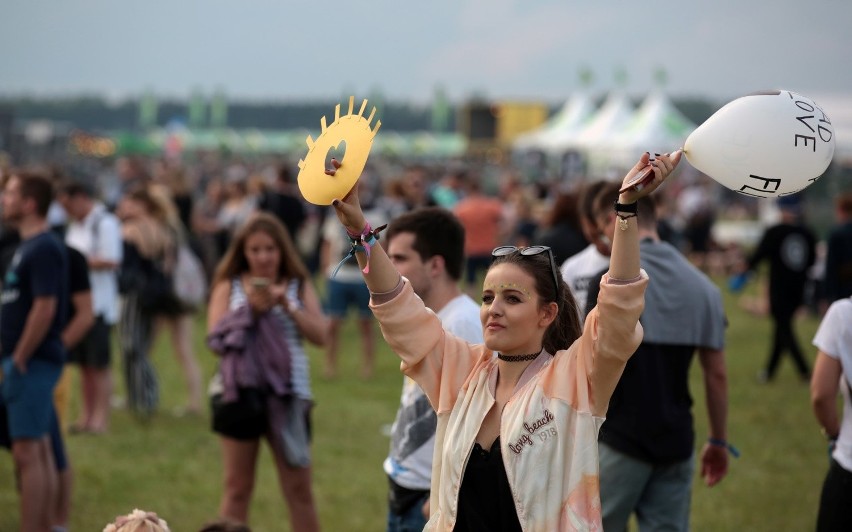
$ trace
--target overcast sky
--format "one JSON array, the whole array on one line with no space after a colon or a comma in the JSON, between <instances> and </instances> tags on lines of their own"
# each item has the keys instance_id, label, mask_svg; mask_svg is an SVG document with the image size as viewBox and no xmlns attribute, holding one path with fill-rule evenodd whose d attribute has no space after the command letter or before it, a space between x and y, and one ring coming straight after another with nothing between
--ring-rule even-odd
<instances>
[{"instance_id":1,"label":"overcast sky","mask_svg":"<svg viewBox=\"0 0 852 532\"><path fill-rule=\"evenodd\" d=\"M587 66L593 74L591 93L604 93L616 86L616 70L626 71L626 91L640 96L654 86L654 71L662 66L668 73L665 89L670 95L728 99L760 89L781 88L806 94L852 93L852 0L716 0L671 2L648 0L304 0L3 0L0 9L0 94L59 94L93 92L116 97L139 95L146 88L164 96L186 97L195 87L207 95L221 87L230 98L297 100L354 95L365 98L378 89L389 100L430 101L436 86L442 85L453 102L473 96L560 101L580 88L579 71Z\"/></svg>"}]
</instances>

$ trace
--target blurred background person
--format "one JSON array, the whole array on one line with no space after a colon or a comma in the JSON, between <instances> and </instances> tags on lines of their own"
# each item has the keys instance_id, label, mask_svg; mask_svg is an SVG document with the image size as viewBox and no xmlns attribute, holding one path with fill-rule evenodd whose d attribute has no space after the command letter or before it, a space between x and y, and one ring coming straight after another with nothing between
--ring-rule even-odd
<instances>
[{"instance_id":1,"label":"blurred background person","mask_svg":"<svg viewBox=\"0 0 852 532\"><path fill-rule=\"evenodd\" d=\"M556 263L561 265L570 257L582 251L588 244L581 230L578 211L579 195L575 192L564 192L558 194L544 217L541 226L537 228L533 241L534 244L547 246L552 249Z\"/></svg>"},{"instance_id":2,"label":"blurred background person","mask_svg":"<svg viewBox=\"0 0 852 532\"><path fill-rule=\"evenodd\" d=\"M714 248L712 231L716 218L716 205L712 188L715 184L711 179L705 176L700 176L696 181L684 187L678 196L677 202L679 214L684 221L683 235L687 244L687 257L702 270L706 269L707 256Z\"/></svg>"},{"instance_id":3,"label":"blurred background person","mask_svg":"<svg viewBox=\"0 0 852 532\"><path fill-rule=\"evenodd\" d=\"M845 298L835 302L830 306L819 327L813 341L818 350L811 382L811 401L814 414L828 442L830 463L822 488L816 530L820 532L852 530L852 431L852 390L849 385L852 380L852 299ZM838 393L842 401L842 411L838 413Z\"/></svg>"},{"instance_id":4,"label":"blurred background person","mask_svg":"<svg viewBox=\"0 0 852 532\"><path fill-rule=\"evenodd\" d=\"M121 199L118 212L122 222L123 256L121 275L124 297L119 324L119 334L128 404L133 413L143 417L151 416L157 408L159 400L159 387L155 371L150 360L150 354L156 317L165 312L177 311L176 301L160 297L147 282L159 272L163 273L171 271L176 243L172 232L166 222L166 214L157 200L152 196L147 187L131 190Z\"/></svg>"},{"instance_id":5,"label":"blurred background person","mask_svg":"<svg viewBox=\"0 0 852 532\"><path fill-rule=\"evenodd\" d=\"M78 181L71 181L63 188L60 197L70 219L64 239L68 245L85 255L88 265L88 271L95 322L77 346L71 352L71 359L80 366L82 389L82 408L73 428L75 431L100 433L107 430L109 423L110 401L113 389L111 368L112 330L119 318L119 309L117 271L122 261L122 244L121 227L118 218L107 210L104 204L95 199L91 185Z\"/></svg>"},{"instance_id":6,"label":"blurred background person","mask_svg":"<svg viewBox=\"0 0 852 532\"><path fill-rule=\"evenodd\" d=\"M216 264L223 254L227 246L227 230L220 224L220 213L225 197L224 186L222 180L218 178L212 178L206 184L202 197L193 205L190 228L198 243L199 254L205 269L208 279L212 278Z\"/></svg>"},{"instance_id":7,"label":"blurred background person","mask_svg":"<svg viewBox=\"0 0 852 532\"><path fill-rule=\"evenodd\" d=\"M135 509L130 514L119 516L111 523L107 524L102 532L170 532L170 529L166 521L160 518L157 513Z\"/></svg>"},{"instance_id":8,"label":"blurred background person","mask_svg":"<svg viewBox=\"0 0 852 532\"><path fill-rule=\"evenodd\" d=\"M288 166L280 165L277 169L274 183L261 196L258 202L258 208L263 211L269 212L276 216L285 226L293 242L297 239L299 231L305 222L307 214L302 199Z\"/></svg>"},{"instance_id":9,"label":"blurred background person","mask_svg":"<svg viewBox=\"0 0 852 532\"><path fill-rule=\"evenodd\" d=\"M827 245L824 281L825 295L828 303L847 297L852 296L852 192L848 191L838 196L835 201L835 216L836 224L832 229L827 239Z\"/></svg>"},{"instance_id":10,"label":"blurred background person","mask_svg":"<svg viewBox=\"0 0 852 532\"><path fill-rule=\"evenodd\" d=\"M599 194L608 183L602 180L585 183L579 194L579 214L582 232L584 237L589 244L579 252L569 257L561 266L561 274L578 303L577 308L581 323L585 320L585 312L584 303L587 299L590 283L597 278L599 273L609 265L608 247L601 237L595 213L595 202Z\"/></svg>"},{"instance_id":11,"label":"blurred background person","mask_svg":"<svg viewBox=\"0 0 852 532\"><path fill-rule=\"evenodd\" d=\"M248 185L248 172L242 165L234 165L227 169L224 184L224 199L218 213L218 224L225 232L228 242L254 211L256 207L256 200L249 194Z\"/></svg>"},{"instance_id":12,"label":"blurred background person","mask_svg":"<svg viewBox=\"0 0 852 532\"><path fill-rule=\"evenodd\" d=\"M279 482L289 509L291 529L301 531L319 530L319 523L311 485L310 451L310 412L313 402L307 356L303 346L304 339L320 347L328 337L328 323L323 315L309 275L283 225L272 214L255 214L238 232L217 269L208 310L208 344L221 358L218 370L210 386L213 409L213 428L221 437L224 471L224 488L220 508L221 517L247 523L261 436L269 441ZM223 339L233 332L246 332L249 327L256 332L255 341L239 346Z\"/></svg>"},{"instance_id":13,"label":"blurred background person","mask_svg":"<svg viewBox=\"0 0 852 532\"><path fill-rule=\"evenodd\" d=\"M350 310L356 313L357 326L361 342L361 352L362 356L361 371L362 378L369 378L373 376L376 347L376 333L373 315L369 308L369 292L355 258L348 255L353 247L345 229L341 227L333 210L328 210L323 228L323 240L321 250L321 268L326 274L326 298L325 311L330 319L329 337L326 343L324 377L333 379L338 373L338 357L340 349L341 328ZM369 212L377 227L387 222L390 216L375 202L367 179L362 175L357 184L359 193L364 199L365 211ZM347 351L351 350L351 346L344 346Z\"/></svg>"},{"instance_id":14,"label":"blurred background person","mask_svg":"<svg viewBox=\"0 0 852 532\"><path fill-rule=\"evenodd\" d=\"M758 381L764 383L773 380L783 354L789 351L801 379L806 382L810 380L810 370L795 334L794 319L796 312L803 304L808 269L814 264L816 257L816 236L805 224L802 215L801 197L797 196L785 196L777 200L781 218L779 223L766 228L755 250L744 265L739 268L740 275L755 271L758 265L765 261L769 263L769 301L770 313L773 323L773 338L769 357L763 370L758 373Z\"/></svg>"},{"instance_id":15,"label":"blurred background person","mask_svg":"<svg viewBox=\"0 0 852 532\"><path fill-rule=\"evenodd\" d=\"M401 179L403 197L403 201L408 212L420 207L431 206L435 205L430 193L430 188L429 171L425 166L417 165L413 165L406 168L403 172Z\"/></svg>"},{"instance_id":16,"label":"blurred background person","mask_svg":"<svg viewBox=\"0 0 852 532\"><path fill-rule=\"evenodd\" d=\"M453 210L455 206L463 197L463 185L466 179L466 172L460 168L449 168L444 175L432 191L431 196L435 204L446 209Z\"/></svg>"},{"instance_id":17,"label":"blurred background person","mask_svg":"<svg viewBox=\"0 0 852 532\"><path fill-rule=\"evenodd\" d=\"M513 213L512 224L508 229L509 233L508 243L517 247L527 247L538 242L533 242L535 235L539 225L535 210L536 206L536 198L533 197L530 191L525 188L518 188L509 195L509 201Z\"/></svg>"},{"instance_id":18,"label":"blurred background person","mask_svg":"<svg viewBox=\"0 0 852 532\"><path fill-rule=\"evenodd\" d=\"M49 229L46 217L53 195L53 183L42 173L13 170L3 184L2 205L2 223L16 229L21 239L5 275L2 292L2 311L0 315L0 344L2 348L2 397L20 497L20 527L24 532L49 530L56 506L58 481L51 443L50 430L59 430L52 396L67 355L60 336L67 317L68 301L68 260L66 250L60 239Z\"/></svg>"},{"instance_id":19,"label":"blurred background person","mask_svg":"<svg viewBox=\"0 0 852 532\"><path fill-rule=\"evenodd\" d=\"M187 400L185 405L174 409L176 415L189 414L197 415L201 413L203 395L201 370L193 347L193 331L196 308L182 301L183 304L172 312L167 312L160 315L157 324L157 330L168 329L174 353L177 358L187 386ZM169 259L172 274L176 274L181 251L192 253L187 232L168 188L154 185L148 190L153 200L158 203L158 211L162 213L162 222L169 231L173 245Z\"/></svg>"},{"instance_id":20,"label":"blurred background person","mask_svg":"<svg viewBox=\"0 0 852 532\"><path fill-rule=\"evenodd\" d=\"M453 211L465 229L465 254L466 258L465 277L466 290L470 294L475 294L477 290L477 279L479 274L485 272L491 263L491 251L501 243L504 219L502 203L496 198L485 195L481 187L478 176L468 175L468 179L465 185L465 196L455 206Z\"/></svg>"}]
</instances>

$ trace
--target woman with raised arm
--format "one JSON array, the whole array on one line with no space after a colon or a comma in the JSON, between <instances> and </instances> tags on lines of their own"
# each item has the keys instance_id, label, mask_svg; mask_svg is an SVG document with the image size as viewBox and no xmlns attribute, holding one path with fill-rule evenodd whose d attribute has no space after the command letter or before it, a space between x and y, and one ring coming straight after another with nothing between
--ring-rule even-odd
<instances>
[{"instance_id":1,"label":"woman with raised arm","mask_svg":"<svg viewBox=\"0 0 852 532\"><path fill-rule=\"evenodd\" d=\"M429 521L425 530L557 531L601 529L598 471L597 436L613 390L626 363L643 338L639 321L648 277L640 270L635 201L655 190L674 169L682 153L678 152L652 160L646 152L625 178L625 184L650 164L652 179L639 188L627 188L614 207L620 220L613 243L610 270L603 278L598 303L580 330L574 299L558 273L549 247L497 247L483 285L481 315L485 345L471 345L443 331L439 318L426 309L377 243L378 234L363 217L356 191L333 203L338 216L352 238L355 254L372 295L371 307L390 346L402 358L401 370L423 388L438 416Z\"/></svg>"}]
</instances>

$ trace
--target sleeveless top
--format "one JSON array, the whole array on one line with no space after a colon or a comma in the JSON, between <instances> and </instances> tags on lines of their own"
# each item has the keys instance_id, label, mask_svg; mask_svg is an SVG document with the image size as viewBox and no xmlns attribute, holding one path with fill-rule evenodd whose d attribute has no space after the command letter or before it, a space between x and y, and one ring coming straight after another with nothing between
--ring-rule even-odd
<instances>
[{"instance_id":1,"label":"sleeveless top","mask_svg":"<svg viewBox=\"0 0 852 532\"><path fill-rule=\"evenodd\" d=\"M296 397L307 400L313 400L310 385L309 363L303 346L302 337L293 319L283 311L280 305L275 305L271 311L281 325L282 334L284 334L291 357L291 386ZM231 289L228 310L233 310L248 304L246 295L239 277L231 280ZM296 302L301 308L302 304L298 297L300 283L299 279L293 279L288 284L286 294L288 300Z\"/></svg>"},{"instance_id":2,"label":"sleeveless top","mask_svg":"<svg viewBox=\"0 0 852 532\"><path fill-rule=\"evenodd\" d=\"M458 512L454 532L473 532L485 530L493 532L522 532L501 452L499 436L493 443L490 450L485 450L479 443L475 443L468 460L462 480L458 498Z\"/></svg>"}]
</instances>

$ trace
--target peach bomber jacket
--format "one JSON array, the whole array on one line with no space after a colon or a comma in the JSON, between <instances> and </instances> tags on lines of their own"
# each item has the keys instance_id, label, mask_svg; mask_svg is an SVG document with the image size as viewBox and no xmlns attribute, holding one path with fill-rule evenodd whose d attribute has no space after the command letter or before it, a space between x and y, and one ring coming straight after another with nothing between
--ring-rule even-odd
<instances>
[{"instance_id":1,"label":"peach bomber jacket","mask_svg":"<svg viewBox=\"0 0 852 532\"><path fill-rule=\"evenodd\" d=\"M597 436L611 395L631 354L636 350L642 339L642 328L638 321L643 309L648 276L643 270L637 280L627 283L603 277L597 307L587 316L582 336L567 349L552 356L544 352L528 366L501 416L501 452L522 530L546 532L601 529ZM444 331L437 316L423 305L406 280L401 292L388 302L370 304L390 348L402 358L401 370L420 385L438 414L432 476L431 517L424 530L451 531L455 524L460 484L481 423L495 401L497 359L484 345L472 345Z\"/></svg>"}]
</instances>

